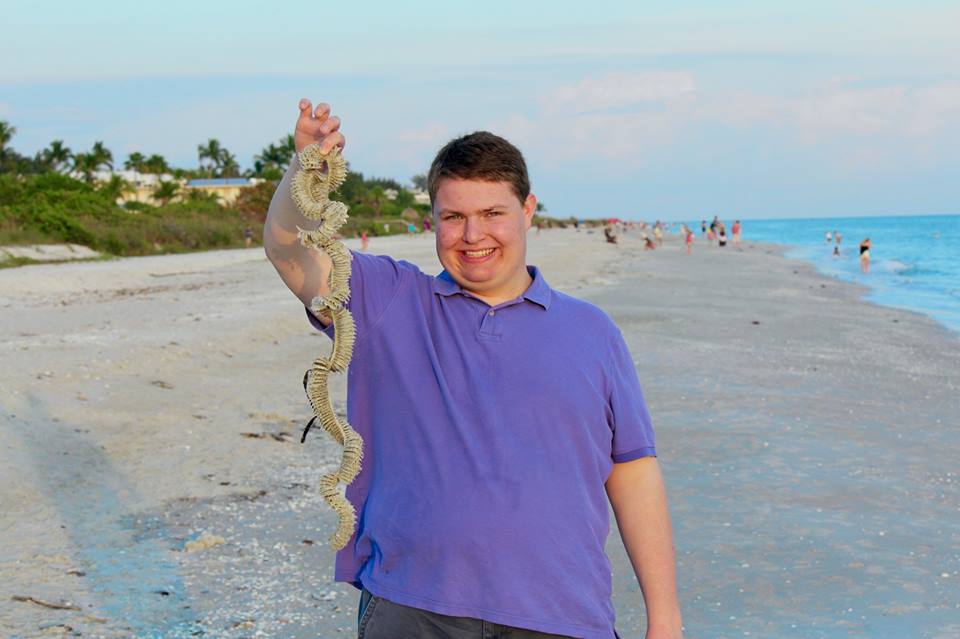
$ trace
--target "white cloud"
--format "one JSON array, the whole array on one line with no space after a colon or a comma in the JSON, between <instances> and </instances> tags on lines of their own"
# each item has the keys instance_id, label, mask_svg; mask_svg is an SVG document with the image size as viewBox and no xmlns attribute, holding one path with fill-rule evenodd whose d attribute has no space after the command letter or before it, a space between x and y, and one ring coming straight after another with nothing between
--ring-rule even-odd
<instances>
[{"instance_id":1,"label":"white cloud","mask_svg":"<svg viewBox=\"0 0 960 639\"><path fill-rule=\"evenodd\" d=\"M435 154L452 136L450 128L440 123L431 123L418 128L391 131L373 147L377 162L389 166L398 165L427 167ZM419 172L426 172L425 168Z\"/></svg>"},{"instance_id":2,"label":"white cloud","mask_svg":"<svg viewBox=\"0 0 960 639\"><path fill-rule=\"evenodd\" d=\"M694 79L689 73L674 71L657 71L645 73L611 73L595 78L586 78L578 83L560 86L541 102L547 113L573 114L613 109L620 109L655 102L670 101L694 93L696 89Z\"/></svg>"},{"instance_id":3,"label":"white cloud","mask_svg":"<svg viewBox=\"0 0 960 639\"><path fill-rule=\"evenodd\" d=\"M863 88L839 86L831 81L826 90L800 97L782 97L751 93L721 95L712 99L701 109L699 117L704 120L716 120L744 127L771 124L779 125L793 132L802 143L812 145L836 141L838 136L884 139L894 137L906 140L931 136L960 122L960 81L945 81L935 85L913 89L903 86Z\"/></svg>"},{"instance_id":4,"label":"white cloud","mask_svg":"<svg viewBox=\"0 0 960 639\"><path fill-rule=\"evenodd\" d=\"M681 131L696 99L696 85L691 74L678 71L657 71L645 73L611 73L559 86L539 100L539 111L531 116L513 113L492 124L491 129L502 134L535 157L538 163L554 166L580 160L586 165L590 156L617 160L627 169L649 157L654 149L672 142Z\"/></svg>"},{"instance_id":5,"label":"white cloud","mask_svg":"<svg viewBox=\"0 0 960 639\"><path fill-rule=\"evenodd\" d=\"M434 123L415 129L409 129L397 131L392 137L393 142L420 147L425 146L437 147L443 143L450 134L447 126L439 123Z\"/></svg>"},{"instance_id":6,"label":"white cloud","mask_svg":"<svg viewBox=\"0 0 960 639\"><path fill-rule=\"evenodd\" d=\"M590 156L616 160L602 165L629 171L659 156L664 149L685 141L692 134L708 136L720 125L732 126L751 134L766 134L773 128L784 135L770 141L786 154L815 152L823 155L823 162L848 171L894 167L907 161L935 162L960 135L960 82L951 80L917 88L895 85L872 87L850 86L855 77L829 77L820 88L800 96L775 95L758 90L703 92L692 75L679 70L642 73L610 73L559 86L539 100L537 113L523 115L514 112L494 124L494 128L534 155L538 163L551 166L568 165ZM706 137L700 144L711 145Z\"/></svg>"}]
</instances>

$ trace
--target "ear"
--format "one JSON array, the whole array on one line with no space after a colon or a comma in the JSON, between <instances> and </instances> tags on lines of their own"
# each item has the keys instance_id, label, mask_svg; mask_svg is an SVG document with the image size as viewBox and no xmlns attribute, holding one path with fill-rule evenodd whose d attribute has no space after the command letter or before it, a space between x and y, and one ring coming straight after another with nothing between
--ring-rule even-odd
<instances>
[{"instance_id":1,"label":"ear","mask_svg":"<svg viewBox=\"0 0 960 639\"><path fill-rule=\"evenodd\" d=\"M523 203L523 210L525 226L525 229L529 230L532 225L532 221L536 210L537 200L534 194L530 192Z\"/></svg>"}]
</instances>

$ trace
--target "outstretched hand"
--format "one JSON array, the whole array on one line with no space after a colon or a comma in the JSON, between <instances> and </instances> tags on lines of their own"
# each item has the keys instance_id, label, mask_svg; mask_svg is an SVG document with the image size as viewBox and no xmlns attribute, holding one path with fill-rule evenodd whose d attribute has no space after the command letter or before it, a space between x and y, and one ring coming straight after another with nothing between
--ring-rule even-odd
<instances>
[{"instance_id":1,"label":"outstretched hand","mask_svg":"<svg viewBox=\"0 0 960 639\"><path fill-rule=\"evenodd\" d=\"M299 153L307 146L314 143L320 143L322 153L327 153L335 147L343 148L345 144L345 138L339 130L341 121L339 117L331 115L331 106L325 103L320 103L314 108L308 99L302 98L299 103L300 114L297 121L294 134L295 149Z\"/></svg>"}]
</instances>

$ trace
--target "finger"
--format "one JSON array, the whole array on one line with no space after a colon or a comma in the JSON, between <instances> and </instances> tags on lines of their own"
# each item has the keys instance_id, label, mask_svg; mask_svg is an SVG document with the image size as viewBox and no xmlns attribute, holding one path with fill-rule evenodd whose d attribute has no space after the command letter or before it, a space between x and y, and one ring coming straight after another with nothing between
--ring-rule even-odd
<instances>
[{"instance_id":1,"label":"finger","mask_svg":"<svg viewBox=\"0 0 960 639\"><path fill-rule=\"evenodd\" d=\"M320 127L320 132L324 135L328 135L339 130L340 124L341 122L339 117L335 116L330 116Z\"/></svg>"},{"instance_id":2,"label":"finger","mask_svg":"<svg viewBox=\"0 0 960 639\"><path fill-rule=\"evenodd\" d=\"M312 121L312 106L309 100L302 98L299 103L300 113L295 128L298 130L308 130Z\"/></svg>"},{"instance_id":3,"label":"finger","mask_svg":"<svg viewBox=\"0 0 960 639\"><path fill-rule=\"evenodd\" d=\"M329 135L322 141L320 151L324 154L329 153L334 147L338 147L342 150L345 145L345 137L338 131L337 131Z\"/></svg>"},{"instance_id":4,"label":"finger","mask_svg":"<svg viewBox=\"0 0 960 639\"><path fill-rule=\"evenodd\" d=\"M325 103L319 103L316 108L314 113L315 119L322 121L326 119L330 112L331 108L329 104Z\"/></svg>"}]
</instances>

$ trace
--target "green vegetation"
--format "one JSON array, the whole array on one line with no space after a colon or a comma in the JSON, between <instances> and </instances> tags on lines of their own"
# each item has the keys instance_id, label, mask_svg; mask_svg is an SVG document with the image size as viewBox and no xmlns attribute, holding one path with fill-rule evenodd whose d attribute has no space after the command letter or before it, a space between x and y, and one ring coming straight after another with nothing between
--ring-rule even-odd
<instances>
[{"instance_id":1,"label":"green vegetation","mask_svg":"<svg viewBox=\"0 0 960 639\"><path fill-rule=\"evenodd\" d=\"M255 221L235 210L222 207L214 201L189 200L156 207L144 205L129 208L117 206L115 192L107 182L96 187L79 180L53 172L22 176L0 173L0 244L67 243L81 244L101 252L114 255L138 255L239 246L243 244L242 230Z\"/></svg>"},{"instance_id":2,"label":"green vegetation","mask_svg":"<svg viewBox=\"0 0 960 639\"><path fill-rule=\"evenodd\" d=\"M236 157L215 138L197 146L199 169L172 168L163 156L133 151L121 165L142 174L166 175L151 192L152 204L127 199L137 190L117 173L104 180L103 174L120 164L103 142L97 141L88 152L74 152L58 139L32 157L20 155L10 145L17 128L0 119L0 246L46 243L78 243L110 256L139 255L244 246L244 230L250 227L258 243L266 213L275 190L295 152L292 134L283 137L254 156L252 169L242 173ZM371 236L406 233L409 223L421 228L422 219L430 213L429 206L415 202L414 190L426 189L426 175L414 175L409 188L392 179L369 177L352 170L336 196L350 206L350 218L340 233L354 237L364 232ZM187 179L238 177L258 177L262 182L242 190L239 197L229 206L222 205L213 194L183 187ZM562 221L540 216L545 209L540 204L535 221L545 227L564 225ZM7 260L0 267L30 262Z\"/></svg>"},{"instance_id":3,"label":"green vegetation","mask_svg":"<svg viewBox=\"0 0 960 639\"><path fill-rule=\"evenodd\" d=\"M139 255L244 246L244 230L250 228L259 242L266 213L277 185L295 153L292 135L285 136L255 155L252 170L242 173L235 156L215 138L197 146L199 169L172 168L163 156L133 151L121 165L142 174L167 175L150 193L152 204L125 199L137 190L116 173L107 180L97 179L119 163L102 142L96 142L88 152L75 152L58 139L31 158L17 153L10 145L17 129L0 119L0 246L46 243L78 243L108 255ZM341 232L348 236L405 233L410 222L417 225L429 211L429 206L414 203L414 193L392 179L365 178L361 173L352 171L337 195L351 207L351 219ZM262 179L257 185L242 189L240 196L229 206L222 205L214 195L183 187L187 179L237 177L242 176ZM0 266L24 264L31 260L6 260Z\"/></svg>"}]
</instances>

